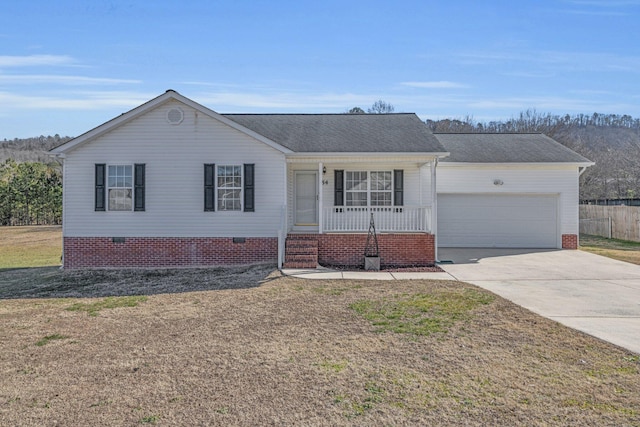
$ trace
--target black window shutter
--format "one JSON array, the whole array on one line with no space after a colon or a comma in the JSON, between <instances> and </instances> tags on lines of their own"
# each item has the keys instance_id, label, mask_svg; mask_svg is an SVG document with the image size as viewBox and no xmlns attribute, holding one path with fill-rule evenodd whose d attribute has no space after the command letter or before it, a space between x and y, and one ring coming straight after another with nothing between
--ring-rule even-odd
<instances>
[{"instance_id":1,"label":"black window shutter","mask_svg":"<svg viewBox=\"0 0 640 427\"><path fill-rule=\"evenodd\" d=\"M105 189L106 173L106 164L95 164L95 211L105 211L106 187Z\"/></svg>"},{"instance_id":2,"label":"black window shutter","mask_svg":"<svg viewBox=\"0 0 640 427\"><path fill-rule=\"evenodd\" d=\"M204 211L215 211L215 164L204 164Z\"/></svg>"},{"instance_id":3,"label":"black window shutter","mask_svg":"<svg viewBox=\"0 0 640 427\"><path fill-rule=\"evenodd\" d=\"M403 170L394 170L394 206L403 206Z\"/></svg>"},{"instance_id":4,"label":"black window shutter","mask_svg":"<svg viewBox=\"0 0 640 427\"><path fill-rule=\"evenodd\" d=\"M254 164L244 164L244 212L255 212L254 201L254 196L255 190L254 183Z\"/></svg>"},{"instance_id":5,"label":"black window shutter","mask_svg":"<svg viewBox=\"0 0 640 427\"><path fill-rule=\"evenodd\" d=\"M134 167L135 170L134 175L134 211L145 211L145 164L135 164Z\"/></svg>"},{"instance_id":6,"label":"black window shutter","mask_svg":"<svg viewBox=\"0 0 640 427\"><path fill-rule=\"evenodd\" d=\"M344 170L334 170L334 206L344 206Z\"/></svg>"}]
</instances>

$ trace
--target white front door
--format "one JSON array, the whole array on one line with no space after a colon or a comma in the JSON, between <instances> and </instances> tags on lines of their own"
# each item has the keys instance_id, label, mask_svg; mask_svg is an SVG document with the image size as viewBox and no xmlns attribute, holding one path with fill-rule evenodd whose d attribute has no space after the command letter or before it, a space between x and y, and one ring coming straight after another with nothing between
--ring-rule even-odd
<instances>
[{"instance_id":1,"label":"white front door","mask_svg":"<svg viewBox=\"0 0 640 427\"><path fill-rule=\"evenodd\" d=\"M318 225L318 171L295 171L295 225L300 226L314 226Z\"/></svg>"}]
</instances>

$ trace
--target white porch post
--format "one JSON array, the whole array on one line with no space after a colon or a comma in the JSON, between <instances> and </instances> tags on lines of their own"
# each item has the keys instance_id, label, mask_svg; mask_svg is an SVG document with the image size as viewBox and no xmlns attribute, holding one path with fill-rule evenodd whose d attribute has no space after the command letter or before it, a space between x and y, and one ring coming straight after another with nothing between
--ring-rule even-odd
<instances>
[{"instance_id":1,"label":"white porch post","mask_svg":"<svg viewBox=\"0 0 640 427\"><path fill-rule=\"evenodd\" d=\"M285 159L283 170L283 204L281 207L280 229L278 231L278 268L281 269L283 265L284 259L285 240L288 232L288 209L287 205L288 197L288 164Z\"/></svg>"},{"instance_id":2,"label":"white porch post","mask_svg":"<svg viewBox=\"0 0 640 427\"><path fill-rule=\"evenodd\" d=\"M437 216L437 197L436 174L436 170L438 159L436 158L430 162L431 176L431 232L434 236L434 261L439 261L438 256L438 249Z\"/></svg>"},{"instance_id":3,"label":"white porch post","mask_svg":"<svg viewBox=\"0 0 640 427\"><path fill-rule=\"evenodd\" d=\"M318 183L318 233L321 234L323 233L323 181L324 183L323 167L324 167L322 162L319 162L318 167L318 178L319 176Z\"/></svg>"}]
</instances>

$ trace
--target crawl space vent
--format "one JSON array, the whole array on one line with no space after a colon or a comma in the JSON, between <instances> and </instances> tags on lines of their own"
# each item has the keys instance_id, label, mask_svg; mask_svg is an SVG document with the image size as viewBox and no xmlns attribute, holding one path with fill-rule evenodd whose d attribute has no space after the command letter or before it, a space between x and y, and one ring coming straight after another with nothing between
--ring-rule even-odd
<instances>
[{"instance_id":1,"label":"crawl space vent","mask_svg":"<svg viewBox=\"0 0 640 427\"><path fill-rule=\"evenodd\" d=\"M173 108L167 111L167 122L173 125L177 125L179 124L183 121L184 117L184 114L182 110L178 108Z\"/></svg>"}]
</instances>

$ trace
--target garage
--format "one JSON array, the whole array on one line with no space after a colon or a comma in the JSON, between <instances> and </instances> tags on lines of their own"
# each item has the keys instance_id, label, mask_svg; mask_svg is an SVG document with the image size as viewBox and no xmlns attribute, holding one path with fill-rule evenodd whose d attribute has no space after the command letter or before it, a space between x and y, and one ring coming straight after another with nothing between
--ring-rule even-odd
<instances>
[{"instance_id":1,"label":"garage","mask_svg":"<svg viewBox=\"0 0 640 427\"><path fill-rule=\"evenodd\" d=\"M438 194L438 247L483 247L506 248L558 248L558 195L503 194Z\"/></svg>"}]
</instances>

